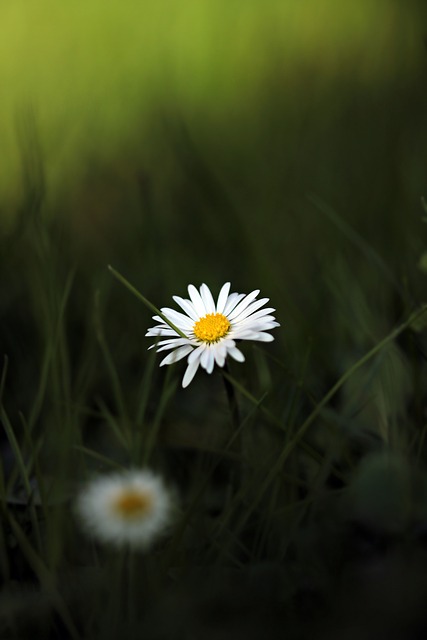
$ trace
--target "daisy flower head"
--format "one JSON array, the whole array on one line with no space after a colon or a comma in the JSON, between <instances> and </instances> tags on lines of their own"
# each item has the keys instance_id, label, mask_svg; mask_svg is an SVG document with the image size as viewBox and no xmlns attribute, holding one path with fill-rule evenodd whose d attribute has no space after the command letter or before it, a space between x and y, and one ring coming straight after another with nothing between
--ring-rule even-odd
<instances>
[{"instance_id":1,"label":"daisy flower head","mask_svg":"<svg viewBox=\"0 0 427 640\"><path fill-rule=\"evenodd\" d=\"M171 364L187 356L187 367L182 383L182 387L188 387L200 366L210 374L216 365L223 367L228 355L240 362L244 362L244 355L236 346L237 340L251 340L269 342L275 338L266 331L280 326L271 314L275 309L263 306L270 300L266 298L257 299L260 290L255 290L248 294L230 293L231 284L227 282L222 286L216 304L209 288L203 283L198 291L192 283L188 287L189 299L173 296L174 300L185 313L166 307L161 309L164 318L157 315L152 317L158 324L147 331L146 336L157 338L157 342L149 348L157 347L157 351L172 351L161 361L160 366ZM173 326L169 325L167 319Z\"/></svg>"},{"instance_id":2,"label":"daisy flower head","mask_svg":"<svg viewBox=\"0 0 427 640\"><path fill-rule=\"evenodd\" d=\"M146 549L166 530L171 521L172 499L161 478L148 471L129 470L95 478L81 491L76 503L76 513L88 534L102 542L113 544L117 546L128 545L135 548Z\"/></svg>"}]
</instances>

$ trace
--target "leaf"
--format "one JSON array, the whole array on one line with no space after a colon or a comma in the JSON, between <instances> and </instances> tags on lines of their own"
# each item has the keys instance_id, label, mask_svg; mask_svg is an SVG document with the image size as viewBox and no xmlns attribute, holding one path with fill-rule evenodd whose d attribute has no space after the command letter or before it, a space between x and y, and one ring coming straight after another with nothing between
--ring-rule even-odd
<instances>
[{"instance_id":1,"label":"leaf","mask_svg":"<svg viewBox=\"0 0 427 640\"><path fill-rule=\"evenodd\" d=\"M427 251L421 255L419 260L418 263L418 267L422 273L427 274Z\"/></svg>"},{"instance_id":2,"label":"leaf","mask_svg":"<svg viewBox=\"0 0 427 640\"><path fill-rule=\"evenodd\" d=\"M418 333L424 330L427 326L427 304L423 303L420 307L418 313L414 314L414 318L409 327L414 331Z\"/></svg>"}]
</instances>

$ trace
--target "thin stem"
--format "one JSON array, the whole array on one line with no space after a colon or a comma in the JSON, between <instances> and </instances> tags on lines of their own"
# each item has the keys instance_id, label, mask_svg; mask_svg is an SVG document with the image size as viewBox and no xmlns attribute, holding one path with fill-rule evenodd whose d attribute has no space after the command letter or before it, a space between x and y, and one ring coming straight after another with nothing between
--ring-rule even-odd
<instances>
[{"instance_id":1,"label":"thin stem","mask_svg":"<svg viewBox=\"0 0 427 640\"><path fill-rule=\"evenodd\" d=\"M130 282L110 265L108 265L108 269L114 276L118 280L140 300L152 311L155 313L167 324L180 336L185 339L189 337L183 332L174 324L154 305L137 290Z\"/></svg>"},{"instance_id":2,"label":"thin stem","mask_svg":"<svg viewBox=\"0 0 427 640\"><path fill-rule=\"evenodd\" d=\"M293 450L303 437L322 410L330 401L343 385L352 375L386 346L427 313L427 305L423 304L421 308L412 313L407 320L393 330L358 360L345 372L325 395L309 415L294 435L289 441L280 454L261 485L257 494L253 499L250 507L242 517L236 528L236 535L243 527L251 515L258 505L268 487L274 479ZM224 520L220 527L220 532L225 524Z\"/></svg>"},{"instance_id":3,"label":"thin stem","mask_svg":"<svg viewBox=\"0 0 427 640\"><path fill-rule=\"evenodd\" d=\"M227 375L223 375L222 377L224 384L231 415L233 426L236 431L239 428L240 422L240 416L239 409L234 387L229 378L230 372L227 363L225 363L223 368L223 372Z\"/></svg>"},{"instance_id":4,"label":"thin stem","mask_svg":"<svg viewBox=\"0 0 427 640\"><path fill-rule=\"evenodd\" d=\"M233 435L235 438L234 452L238 456L237 463L237 469L231 473L231 484L235 486L239 484L239 479L242 480L243 470L244 449L243 434L241 429L240 414L235 389L228 377L230 375L227 363L225 363L222 371L224 384L230 411L233 429Z\"/></svg>"}]
</instances>

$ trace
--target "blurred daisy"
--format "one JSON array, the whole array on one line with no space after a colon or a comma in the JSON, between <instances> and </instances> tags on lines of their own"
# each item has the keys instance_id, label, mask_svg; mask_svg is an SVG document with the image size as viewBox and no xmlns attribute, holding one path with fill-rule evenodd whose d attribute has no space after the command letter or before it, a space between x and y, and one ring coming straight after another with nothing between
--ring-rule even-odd
<instances>
[{"instance_id":1,"label":"blurred daisy","mask_svg":"<svg viewBox=\"0 0 427 640\"><path fill-rule=\"evenodd\" d=\"M244 362L244 355L236 346L236 340L252 340L268 342L274 339L267 331L280 325L271 314L275 309L269 307L260 309L268 302L268 298L257 299L260 290L255 290L248 294L229 293L231 284L226 282L221 289L216 304L208 285L202 284L199 292L193 284L188 286L189 299L173 296L174 300L185 313L168 308L162 308L160 312L184 335L181 335L170 326L158 315L152 318L160 324L148 330L146 337L166 338L149 347L156 347L158 351L173 350L161 361L160 366L171 364L187 356L188 365L181 386L186 387L190 384L200 365L210 374L216 365L223 367L228 355L240 362Z\"/></svg>"},{"instance_id":2,"label":"blurred daisy","mask_svg":"<svg viewBox=\"0 0 427 640\"><path fill-rule=\"evenodd\" d=\"M167 527L171 520L172 502L170 495L160 478L149 471L130 470L96 478L80 493L76 505L76 512L87 532L102 542L118 545L128 544L134 547L147 548Z\"/></svg>"}]
</instances>

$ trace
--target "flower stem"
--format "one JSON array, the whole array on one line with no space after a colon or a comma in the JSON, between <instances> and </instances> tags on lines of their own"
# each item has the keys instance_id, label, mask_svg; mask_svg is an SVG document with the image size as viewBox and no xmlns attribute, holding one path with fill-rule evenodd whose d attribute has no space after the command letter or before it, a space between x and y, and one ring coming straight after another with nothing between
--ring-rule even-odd
<instances>
[{"instance_id":1,"label":"flower stem","mask_svg":"<svg viewBox=\"0 0 427 640\"><path fill-rule=\"evenodd\" d=\"M224 383L228 403L230 411L233 430L234 444L234 452L238 457L237 468L231 472L230 480L231 482L231 486L237 487L242 480L243 472L244 450L243 436L241 428L239 407L238 404L234 386L230 381L228 376L230 375L229 369L226 362L222 370L223 375L222 376Z\"/></svg>"},{"instance_id":2,"label":"flower stem","mask_svg":"<svg viewBox=\"0 0 427 640\"><path fill-rule=\"evenodd\" d=\"M155 313L167 324L181 337L187 339L187 336L173 323L153 304L138 291L130 282L110 265L108 265L108 269L114 276L118 280L152 311Z\"/></svg>"},{"instance_id":3,"label":"flower stem","mask_svg":"<svg viewBox=\"0 0 427 640\"><path fill-rule=\"evenodd\" d=\"M427 314L427 304L423 304L420 308L416 310L400 325L395 328L349 368L323 397L306 419L297 431L281 451L261 485L257 494L253 499L251 505L236 526L234 530L236 536L240 532L253 512L256 508L270 485L273 481L296 446L300 442L307 431L324 408L349 378L366 363L370 360L388 344L397 339L405 330L414 325Z\"/></svg>"},{"instance_id":4,"label":"flower stem","mask_svg":"<svg viewBox=\"0 0 427 640\"><path fill-rule=\"evenodd\" d=\"M239 409L234 387L227 376L224 375L222 376L224 384L231 416L233 427L236 431L239 427L240 423L240 416ZM229 369L227 363L225 363L223 369L226 374L230 375Z\"/></svg>"}]
</instances>

